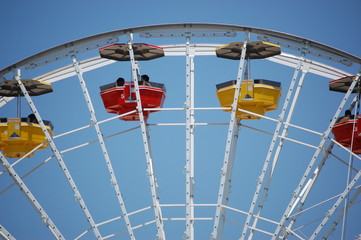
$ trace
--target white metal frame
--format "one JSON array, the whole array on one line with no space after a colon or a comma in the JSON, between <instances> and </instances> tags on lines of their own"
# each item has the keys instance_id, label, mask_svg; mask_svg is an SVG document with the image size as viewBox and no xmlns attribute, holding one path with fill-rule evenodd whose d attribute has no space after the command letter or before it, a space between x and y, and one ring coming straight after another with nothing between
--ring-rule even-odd
<instances>
[{"instance_id":1,"label":"white metal frame","mask_svg":"<svg viewBox=\"0 0 361 240\"><path fill-rule=\"evenodd\" d=\"M292 228L297 217L303 211L303 206L329 155L336 141L332 139L327 151L325 147L333 125L348 100L352 90L360 77L360 72L337 109L332 120L324 133L320 133L292 124L291 119L306 74L311 73L328 78L335 79L351 75L352 74L306 58L306 54L337 62L346 65L361 64L361 59L352 55L313 41L286 34L268 30L231 25L211 24L170 24L119 30L82 39L47 50L16 63L0 71L0 78L4 79L11 71L22 89L31 109L36 116L54 154L37 167L21 177L16 174L14 166L21 162L23 158L11 164L0 154L0 158L5 169L1 174L8 171L17 185L24 190L23 179L53 158L57 159L90 225L89 229L79 235L76 239L81 238L92 231L97 239L107 239L127 232L131 239L135 239L134 230L146 226L155 224L157 228L157 239L166 239L163 221L185 221L185 239L194 239L196 230L194 226L195 221L213 221L211 239L221 239L225 222L230 222L226 217L226 211L233 211L247 216L240 239L245 239L249 231L248 239L253 239L255 232L266 234L274 239L280 238L283 230L285 239L290 234L299 239L304 239ZM274 135L248 212L228 206L228 201L234 158L237 146L237 140L240 126L245 126L236 119L236 111L246 111L236 107L243 74L245 51L242 52L237 75L237 84L228 127L226 146L220 180L219 192L216 204L194 204L194 172L195 126L224 125L224 123L196 123L194 116L197 110L214 110L218 111L223 108L196 108L194 101L194 56L215 56L215 48L224 44L191 44L189 39L197 37L236 37L238 33L245 33L244 49L252 33L262 39L279 44L283 47L301 52L301 57L286 53L266 59L296 69L278 120L263 116L259 117L276 123L274 134L259 129L255 130ZM100 121L96 119L95 111L83 77L83 73L114 63L115 61L94 57L78 62L74 56L118 41L121 36L127 37L133 81L136 95L137 110L126 114L139 113L139 126L112 135L120 134L140 128L144 147L153 205L130 213L127 212L115 175L99 124L119 118L116 116ZM186 102L184 108L156 109L162 111L185 111L185 123L166 123L148 124L144 118L138 83L140 73L138 63L135 59L132 46L134 33L145 38L185 38L185 44L163 45L165 56L184 56L186 60ZM53 137L49 135L33 102L20 80L19 70L23 68L26 70L42 66L66 58L72 58L72 64L34 78L46 82L53 82L77 75L91 116L91 124ZM121 216L96 224L66 166L61 154L96 142L100 144L121 209ZM149 126L184 126L186 131L186 152L185 179L186 195L184 204L160 204L157 181L155 175L148 130ZM315 149L315 153L309 163L281 219L277 221L262 217L261 213L284 141L290 141ZM97 141L89 142L59 151L53 140L55 139L90 127L94 127L98 137ZM309 239L315 239L361 177L361 171L358 171ZM287 137L288 127L295 127L322 136L318 146ZM125 221L127 230L101 237L98 227L121 218ZM61 239L61 234L39 205L28 189L25 194L42 218L49 219L45 222L55 236ZM155 219L134 227L130 223L129 216L154 209ZM162 207L185 207L185 218L162 217ZM215 218L194 217L195 207L213 207L215 211ZM275 225L274 233L256 227L259 220L270 222ZM352 198L345 203L345 210L356 200L361 190L359 186L357 191ZM0 107L13 99L9 97L1 97ZM313 176L309 176L319 157L323 152L323 157L313 172ZM325 236L327 237L334 229L334 223ZM359 158L345 148L352 156ZM342 214L335 221L340 221ZM257 213L254 211L258 203ZM298 76L302 70L302 77Z\"/></svg>"},{"instance_id":2,"label":"white metal frame","mask_svg":"<svg viewBox=\"0 0 361 240\"><path fill-rule=\"evenodd\" d=\"M4 238L6 240L15 240L15 238L4 228L6 227L3 227L0 223L0 237Z\"/></svg>"},{"instance_id":3,"label":"white metal frame","mask_svg":"<svg viewBox=\"0 0 361 240\"><path fill-rule=\"evenodd\" d=\"M138 82L140 73L138 63L135 59L132 45L133 43L133 34L128 32L128 45L130 57L131 66L132 70L132 77L135 88L137 107L137 111L139 116L139 120L142 132L143 142L145 153L147 165L147 172L150 184L151 189L154 212L155 216L155 220L157 227L157 239L161 240L165 239L165 234L163 224L162 212L160 207L160 203L158 191L158 186L157 181L155 176L153 160L150 143L149 131L144 118L143 110L140 95L139 86Z\"/></svg>"},{"instance_id":4,"label":"white metal frame","mask_svg":"<svg viewBox=\"0 0 361 240\"><path fill-rule=\"evenodd\" d=\"M225 218L225 211L222 206L227 205L228 201L228 197L231 185L231 178L233 167L234 158L235 154L238 137L239 127L239 121L236 117L238 101L241 87L245 61L246 51L246 47L248 43L250 38L249 33L245 33L245 38L243 43L239 66L237 74L237 79L235 91L232 106L231 116L228 131L225 153L224 157L223 166L221 170L221 177L218 197L217 202L217 207L215 215L215 219L211 239L218 239L222 238L224 224Z\"/></svg>"},{"instance_id":5,"label":"white metal frame","mask_svg":"<svg viewBox=\"0 0 361 240\"><path fill-rule=\"evenodd\" d=\"M190 37L186 37L186 101L185 105L186 111L186 164L185 168L186 178L186 226L185 239L194 239L194 174L194 111L194 60L194 55L192 50L190 46Z\"/></svg>"},{"instance_id":6,"label":"white metal frame","mask_svg":"<svg viewBox=\"0 0 361 240\"><path fill-rule=\"evenodd\" d=\"M119 186L118 182L115 175L115 172L112 165L104 139L95 114L95 110L92 103L89 93L86 86L85 80L84 80L82 71L77 61L75 56L72 56L73 64L79 80L84 96L86 102L91 116L91 120L97 134L98 140L101 147L104 158L107 165L108 169L111 179L111 184L113 185L120 207L122 214L124 218L130 239L134 240L135 238L131 225L130 221L125 205Z\"/></svg>"},{"instance_id":7,"label":"white metal frame","mask_svg":"<svg viewBox=\"0 0 361 240\"><path fill-rule=\"evenodd\" d=\"M85 215L88 222L91 226L94 234L97 239L101 239L102 237L89 210L86 205L66 165L64 161L51 136L47 130L43 121L34 103L21 80L19 71L14 71L14 78L18 83L30 107L42 129L45 136L47 140L49 145L58 161L59 165L72 189L74 193L76 199L80 205Z\"/></svg>"},{"instance_id":8,"label":"white metal frame","mask_svg":"<svg viewBox=\"0 0 361 240\"><path fill-rule=\"evenodd\" d=\"M303 71L303 73L298 83L298 75L302 68L305 63L304 51L298 63L293 76L281 113L279 117L279 121L276 127L269 149L267 156L262 169L254 196L249 211L250 214L247 217L243 230L241 238L239 238L243 240L246 236L248 226L249 227L254 209L258 201L263 183L266 175L268 173L267 180L265 184L260 202L257 211L256 216L260 216L263 206L263 205L266 200L267 194L276 166L283 144L284 138L287 134L288 129L288 125L286 125L290 122L298 97L299 93L302 87L304 77L307 71ZM289 112L280 138L279 137L279 142L273 158L271 163L270 162L273 152L275 148L279 133L283 125L283 121L289 108ZM257 224L257 219L255 219L251 228L255 228ZM252 230L248 239L252 239L253 235L253 231ZM288 106L291 100L292 94L293 96L291 106ZM297 83L297 87L294 96L293 94L296 85ZM271 169L269 169L270 165L271 164Z\"/></svg>"},{"instance_id":9,"label":"white metal frame","mask_svg":"<svg viewBox=\"0 0 361 240\"><path fill-rule=\"evenodd\" d=\"M279 235L280 235L281 231L285 224L285 222L291 214L291 210L294 209L294 205L296 202L302 188L311 170L317 159L319 154L320 154L322 149L325 144L328 137L331 132L332 128L336 121L342 110L358 81L360 76L360 72L356 78L355 78L345 96L341 102L333 118L323 136L320 142L318 147L313 156L302 177L298 186L294 192L293 196L281 219L279 224L273 235L272 240L278 239ZM328 214L328 218L323 221L326 222L332 214ZM317 232L325 225L323 223L322 227L318 227ZM317 235L315 231L314 235ZM349 189L347 192L348 193Z\"/></svg>"},{"instance_id":10,"label":"white metal frame","mask_svg":"<svg viewBox=\"0 0 361 240\"><path fill-rule=\"evenodd\" d=\"M43 221L52 233L56 239L65 239L62 234L45 211L38 201L24 182L6 159L0 151L0 160L3 166L13 179L14 181L22 191L38 213L41 217ZM2 230L0 232L4 232L4 237L6 237L9 239L16 239L10 235L11 234L7 232L5 228L1 226L0 230Z\"/></svg>"}]
</instances>

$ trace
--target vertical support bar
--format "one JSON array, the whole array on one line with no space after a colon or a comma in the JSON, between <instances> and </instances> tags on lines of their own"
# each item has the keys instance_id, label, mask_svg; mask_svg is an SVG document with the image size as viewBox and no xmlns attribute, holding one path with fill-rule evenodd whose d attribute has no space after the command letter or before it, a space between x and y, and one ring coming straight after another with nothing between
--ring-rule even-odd
<instances>
[{"instance_id":1,"label":"vertical support bar","mask_svg":"<svg viewBox=\"0 0 361 240\"><path fill-rule=\"evenodd\" d=\"M239 121L236 117L238 101L239 98L243 72L244 70L245 57L248 43L249 39L249 32L245 32L245 40L243 44L237 76L237 81L233 101L230 121L228 131L226 146L223 165L221 172L220 186L218 195L217 204L213 229L211 236L211 240L221 239L224 225L225 215L223 205L228 204L228 198L230 187L231 178L233 167L234 158L236 145L237 144L239 127Z\"/></svg>"},{"instance_id":2,"label":"vertical support bar","mask_svg":"<svg viewBox=\"0 0 361 240\"><path fill-rule=\"evenodd\" d=\"M22 82L18 73L15 74L15 79L18 83L24 95L27 100L29 105L37 120L42 129L43 132L57 160L60 167L64 174L74 193L75 197L87 218L88 223L91 225L94 234L97 239L101 240L102 237L95 223L93 218L90 213L71 175L65 163L62 158L62 157L53 140L46 128L44 123L33 102L30 96Z\"/></svg>"},{"instance_id":3,"label":"vertical support bar","mask_svg":"<svg viewBox=\"0 0 361 240\"><path fill-rule=\"evenodd\" d=\"M6 171L8 172L10 176L18 186L20 189L25 195L34 208L38 213L42 219L43 221L52 233L56 239L65 239L54 223L52 221L45 211L44 209L37 200L23 181L18 175L17 173L7 160L0 151L0 159L1 163ZM7 230L0 225L0 235L1 237L1 232L5 232ZM8 239L16 239L11 236L12 235L7 234Z\"/></svg>"},{"instance_id":4,"label":"vertical support bar","mask_svg":"<svg viewBox=\"0 0 361 240\"><path fill-rule=\"evenodd\" d=\"M253 198L250 208L248 212L251 213L247 217L242 233L241 240L245 239L246 235L253 213L261 191L265 176L269 170L270 159L273 153L274 148L278 137L278 134L282 126L284 118L288 109L288 106L296 84L297 83L298 75L300 71L303 67L305 65L304 58L305 53L303 52L296 68L293 76L291 82L279 119L271 144L270 149L267 155ZM284 139L280 138L275 154L272 161L272 166L265 185L263 188L264 189L257 211L256 215L259 216L261 212L268 193L269 186L271 182L275 169L281 150L283 145ZM309 64L307 64L298 83L290 108L289 112L286 119L286 123L289 123L291 120L295 106L297 102L299 94L302 88L304 78L309 68ZM281 136L284 137L287 135L288 129L289 124L286 124L282 132ZM255 229L259 218L255 218L251 228ZM252 239L254 231L252 229L248 239Z\"/></svg>"},{"instance_id":5,"label":"vertical support bar","mask_svg":"<svg viewBox=\"0 0 361 240\"><path fill-rule=\"evenodd\" d=\"M191 159L192 159L190 167L191 167L190 176L191 189L190 187L191 192L190 196L191 200L190 202L191 210L192 225L194 225L194 197L194 186L195 182L194 175L194 160L195 162L194 153L195 146L194 137L195 137L194 132L195 124L194 126L195 121L194 114L194 103L195 97L194 92L195 88L194 81L194 57L192 52L191 63L191 97L192 95L191 102L191 108L192 108L190 112L191 122L191 130L190 134L191 140ZM194 239L194 234L193 232L191 240L192 239Z\"/></svg>"},{"instance_id":6,"label":"vertical support bar","mask_svg":"<svg viewBox=\"0 0 361 240\"><path fill-rule=\"evenodd\" d=\"M186 176L186 226L185 239L189 239L193 240L194 238L194 194L193 190L194 186L194 109L193 111L194 105L194 56L190 52L190 37L187 37L186 40L186 107L186 164L185 168Z\"/></svg>"},{"instance_id":7,"label":"vertical support bar","mask_svg":"<svg viewBox=\"0 0 361 240\"><path fill-rule=\"evenodd\" d=\"M17 97L17 118L21 118L21 99L20 92Z\"/></svg>"},{"instance_id":8,"label":"vertical support bar","mask_svg":"<svg viewBox=\"0 0 361 240\"><path fill-rule=\"evenodd\" d=\"M135 60L134 53L132 45L133 41L133 37L132 33L128 33L128 45L132 70L132 75L133 83L135 87L136 98L137 104L137 110L139 115L139 119L142 132L143 142L146 157L147 165L147 172L149 179L152 195L153 206L155 214L155 218L157 227L157 238L160 240L165 240L165 234L164 232L162 214L159 200L158 191L158 187L155 175L153 166L153 162L150 145L148 128L146 122L144 118L138 81L139 79L139 69L138 64Z\"/></svg>"},{"instance_id":9,"label":"vertical support bar","mask_svg":"<svg viewBox=\"0 0 361 240\"><path fill-rule=\"evenodd\" d=\"M96 117L94 108L88 91L86 85L85 81L83 77L83 73L77 61L75 55L72 56L73 64L74 68L78 77L83 93L86 102L91 116L91 120L97 134L98 140L102 150L111 179L111 183L115 190L125 223L127 228L130 239L135 240L134 234L131 225L129 218L121 192L112 165L106 146L105 142Z\"/></svg>"},{"instance_id":10,"label":"vertical support bar","mask_svg":"<svg viewBox=\"0 0 361 240\"><path fill-rule=\"evenodd\" d=\"M318 147L315 152L309 164L306 169L305 173L303 174L299 184L298 185L298 186L294 192L289 204L288 204L286 209L273 235L272 240L277 240L283 228L286 221L290 215L294 204L297 199L304 184L314 164L326 142L327 138L328 138L333 126L335 123L339 115L345 104L352 92L358 82L360 78L361 73L359 72L349 88L347 92L341 102L333 118L323 136L320 142Z\"/></svg>"}]
</instances>

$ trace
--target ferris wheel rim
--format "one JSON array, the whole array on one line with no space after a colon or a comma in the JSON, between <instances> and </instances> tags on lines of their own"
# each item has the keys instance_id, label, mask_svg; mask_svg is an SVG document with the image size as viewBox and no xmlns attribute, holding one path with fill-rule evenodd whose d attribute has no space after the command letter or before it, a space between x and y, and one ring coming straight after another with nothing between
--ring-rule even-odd
<instances>
[{"instance_id":1,"label":"ferris wheel rim","mask_svg":"<svg viewBox=\"0 0 361 240\"><path fill-rule=\"evenodd\" d=\"M180 32L194 31L195 30L201 32L228 32L230 33L245 32L272 37L285 40L285 41L300 44L308 43L310 48L323 51L324 52L328 52L354 63L361 64L361 58L346 52L321 43L294 35L267 29L244 26L237 25L210 23L175 23L171 24L164 24L152 25L129 28L121 29L93 35L76 40L68 42L40 52L28 57L0 70L0 77L6 75L14 69L19 69L45 58L49 58L55 54L66 54L66 57L70 57L69 52L74 51L75 47L77 47L88 44L92 42L98 42L102 39L105 40L119 37L129 33L138 34L142 33L177 32L176 29Z\"/></svg>"},{"instance_id":2,"label":"ferris wheel rim","mask_svg":"<svg viewBox=\"0 0 361 240\"><path fill-rule=\"evenodd\" d=\"M6 68L0 71L0 77L3 73L5 75L10 72L15 68L20 68L24 67L28 65L33 61L47 57L54 53L58 51L69 50L73 46L84 43L89 41L90 42L96 39L102 38L104 36L115 36L121 32L124 32L116 37L120 36L130 33L142 33L147 30L151 31L164 30L169 30L178 26L183 29L192 27L199 28L203 30L211 29L215 30L211 27L218 27L217 29L220 31L226 29L232 29L236 27L239 29L244 29L244 31L249 31L257 34L261 32L266 35L270 35L277 32L255 28L244 27L240 26L231 25L215 24L191 24L174 24L156 25L143 27L133 28L129 28L92 36L71 42L55 47L34 55L25 59ZM351 55L353 60L351 60L361 64L361 59ZM322 44L318 45L316 42L310 41L309 43L313 44L318 47L327 46ZM225 205L220 205L224 208L232 208L227 204ZM293 35L278 33L280 34L285 37L285 36L289 37ZM298 38L297 36L297 40L301 41L306 40L303 38ZM333 51L337 50L330 47L328 50ZM195 109L189 108L191 110Z\"/></svg>"}]
</instances>

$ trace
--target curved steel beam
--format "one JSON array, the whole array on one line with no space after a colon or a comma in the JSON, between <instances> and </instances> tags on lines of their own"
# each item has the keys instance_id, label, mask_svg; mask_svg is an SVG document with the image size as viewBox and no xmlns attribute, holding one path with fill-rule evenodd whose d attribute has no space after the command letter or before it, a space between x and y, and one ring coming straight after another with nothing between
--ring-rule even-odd
<instances>
[{"instance_id":1,"label":"curved steel beam","mask_svg":"<svg viewBox=\"0 0 361 240\"><path fill-rule=\"evenodd\" d=\"M176 24L167 24L146 26L122 29L94 35L90 36L63 44L57 46L33 55L15 63L1 70L0 71L0 76L4 76L13 70L51 59L54 59L54 61L70 57L75 54L102 46L113 42L118 41L118 37L131 33L135 34L144 33L181 33L183 37L190 33L225 32L233 33L244 32L248 32L268 38L275 38L282 41L289 42L302 46L303 43L308 42L311 50L326 52L351 62L361 64L361 58L321 43L316 42L308 39L276 31L258 28L234 25L204 23L180 23Z\"/></svg>"}]
</instances>

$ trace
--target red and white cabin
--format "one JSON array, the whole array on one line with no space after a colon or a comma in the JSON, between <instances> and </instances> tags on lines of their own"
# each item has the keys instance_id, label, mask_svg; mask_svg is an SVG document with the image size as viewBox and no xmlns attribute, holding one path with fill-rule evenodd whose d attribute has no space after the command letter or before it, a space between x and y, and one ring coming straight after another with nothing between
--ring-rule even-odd
<instances>
[{"instance_id":1,"label":"red and white cabin","mask_svg":"<svg viewBox=\"0 0 361 240\"><path fill-rule=\"evenodd\" d=\"M120 115L125 114L131 111L136 110L137 104L135 90L133 83L129 82L125 82L124 86L117 86L116 83L108 84L100 87L101 91L100 94L107 112L116 114ZM166 90L164 84L152 82L150 82L150 86L143 85L139 85L140 96L143 109L154 108L161 108L166 97ZM131 114L120 117L121 120L130 121L139 121L139 116L138 112L136 112ZM146 110L148 111L143 111L144 119L148 119L150 113L159 111L157 110Z\"/></svg>"},{"instance_id":2,"label":"red and white cabin","mask_svg":"<svg viewBox=\"0 0 361 240\"><path fill-rule=\"evenodd\" d=\"M351 148L351 151L356 154L361 154L361 121L359 121L361 115L359 115L355 118L352 116L350 116L350 119L340 120L344 117L340 117L340 118L333 127L332 132L334 134L336 141L340 143L343 147ZM337 92L346 93L354 80L356 76L349 76L338 79L329 82L329 90ZM360 92L359 86L357 86L353 89L353 93L357 93Z\"/></svg>"},{"instance_id":3,"label":"red and white cabin","mask_svg":"<svg viewBox=\"0 0 361 240\"><path fill-rule=\"evenodd\" d=\"M352 119L342 122L336 123L333 128L332 131L335 137L336 141L343 145L344 147L351 148L351 151L356 154L361 154L361 121L358 120L361 118L361 115L358 115L358 118L354 119Z\"/></svg>"}]
</instances>

